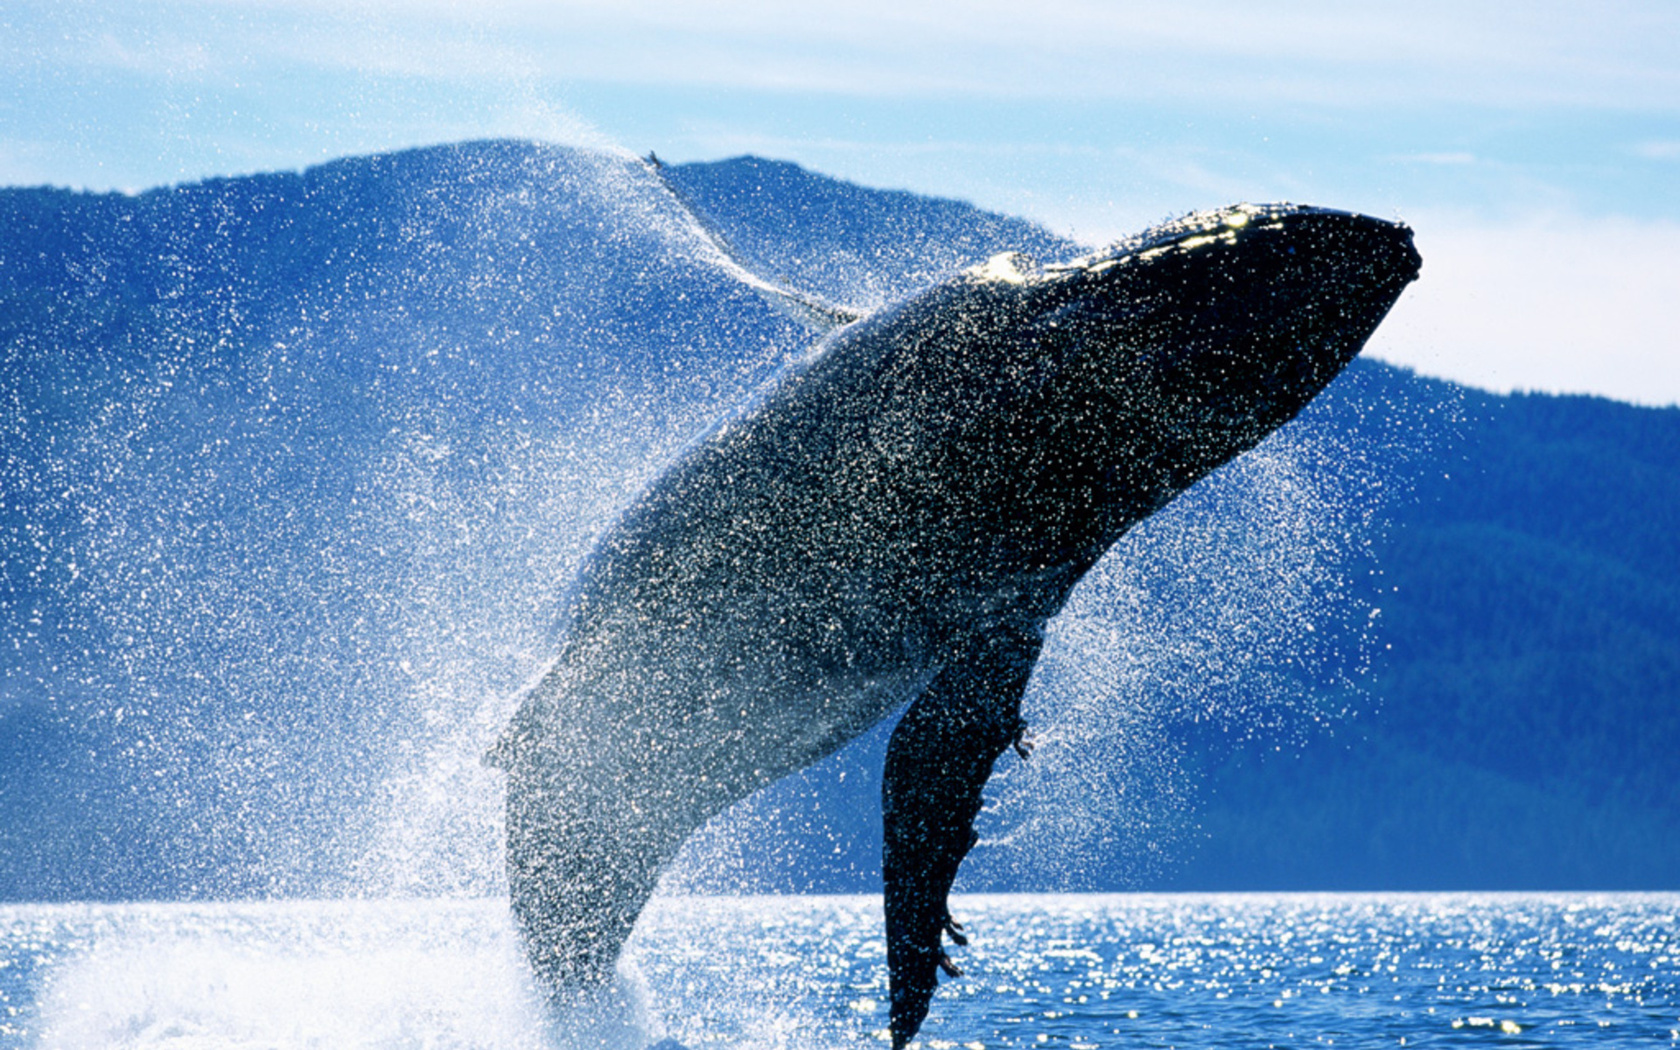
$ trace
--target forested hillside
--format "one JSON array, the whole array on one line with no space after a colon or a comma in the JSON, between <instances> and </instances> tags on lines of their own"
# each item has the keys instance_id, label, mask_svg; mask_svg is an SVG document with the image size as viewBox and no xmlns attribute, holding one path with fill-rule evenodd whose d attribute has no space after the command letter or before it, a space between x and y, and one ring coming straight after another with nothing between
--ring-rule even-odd
<instances>
[{"instance_id":1,"label":"forested hillside","mask_svg":"<svg viewBox=\"0 0 1680 1050\"><path fill-rule=\"evenodd\" d=\"M1365 383L1422 385L1460 406L1462 421L1439 450L1404 474L1410 493L1392 504L1373 548L1386 588L1366 708L1331 735L1312 736L1300 749L1239 748L1229 759L1209 748L1196 767L1206 786L1202 847L1163 885L1210 888L1635 888L1680 886L1680 410L1639 408L1588 397L1496 396L1366 368Z\"/></svg>"}]
</instances>

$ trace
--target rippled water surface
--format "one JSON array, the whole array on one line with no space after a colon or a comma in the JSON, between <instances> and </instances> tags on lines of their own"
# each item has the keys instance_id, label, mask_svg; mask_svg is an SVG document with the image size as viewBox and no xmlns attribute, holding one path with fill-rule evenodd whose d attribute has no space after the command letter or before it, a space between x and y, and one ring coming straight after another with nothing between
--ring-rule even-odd
<instances>
[{"instance_id":1,"label":"rippled water surface","mask_svg":"<svg viewBox=\"0 0 1680 1050\"><path fill-rule=\"evenodd\" d=\"M0 1047L297 1047L532 1048L607 1045L635 1050L669 1037L691 1048L884 1046L887 992L878 898L663 899L648 913L633 942L620 995L587 1012L550 1017L526 981L504 907L495 902L371 902L0 907ZM957 955L969 976L943 985L920 1039L925 1049L1273 1046L1680 1046L1680 894L1614 895L1174 895L963 897L953 903L974 937Z\"/></svg>"}]
</instances>

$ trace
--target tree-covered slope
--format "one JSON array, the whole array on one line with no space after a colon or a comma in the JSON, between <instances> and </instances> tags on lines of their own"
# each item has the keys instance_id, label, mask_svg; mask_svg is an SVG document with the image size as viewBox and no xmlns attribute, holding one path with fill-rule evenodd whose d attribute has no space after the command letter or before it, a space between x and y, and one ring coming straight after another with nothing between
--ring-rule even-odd
<instances>
[{"instance_id":1,"label":"tree-covered slope","mask_svg":"<svg viewBox=\"0 0 1680 1050\"><path fill-rule=\"evenodd\" d=\"M1640 408L1588 397L1496 396L1390 374L1385 382L1427 385L1458 405L1461 419L1436 450L1405 473L1409 494L1393 503L1373 550L1382 574L1380 653L1368 681L1369 699L1355 718L1286 752L1249 748L1204 752L1196 771L1205 781L1202 847L1165 885L1206 887L1509 888L1673 888L1680 878L1680 410Z\"/></svg>"}]
</instances>

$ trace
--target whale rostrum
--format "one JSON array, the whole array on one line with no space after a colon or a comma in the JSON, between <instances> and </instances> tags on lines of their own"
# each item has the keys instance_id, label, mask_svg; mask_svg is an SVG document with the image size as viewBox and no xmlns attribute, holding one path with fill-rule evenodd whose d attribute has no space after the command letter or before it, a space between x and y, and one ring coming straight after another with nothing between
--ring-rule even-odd
<instances>
[{"instance_id":1,"label":"whale rostrum","mask_svg":"<svg viewBox=\"0 0 1680 1050\"><path fill-rule=\"evenodd\" d=\"M940 971L958 973L943 944L967 942L946 901L960 863L975 841L981 789L1005 749L1027 750L1019 706L1046 628L1076 583L1127 530L1294 416L1355 356L1421 265L1408 227L1351 213L1293 205L1244 205L1192 215L1060 266L1005 254L831 332L744 406L692 443L599 540L575 583L560 655L517 712L488 759L507 771L507 862L513 910L535 973L557 994L604 982L662 870L694 828L762 786L821 759L909 701L889 744L884 779L884 899L894 1046L903 1047L924 1020Z\"/></svg>"}]
</instances>

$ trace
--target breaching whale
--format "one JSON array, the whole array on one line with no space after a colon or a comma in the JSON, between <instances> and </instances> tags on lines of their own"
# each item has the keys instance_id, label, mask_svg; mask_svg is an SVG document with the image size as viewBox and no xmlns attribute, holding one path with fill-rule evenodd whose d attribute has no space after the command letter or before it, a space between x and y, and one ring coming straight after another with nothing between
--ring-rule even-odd
<instances>
[{"instance_id":1,"label":"breaching whale","mask_svg":"<svg viewBox=\"0 0 1680 1050\"><path fill-rule=\"evenodd\" d=\"M1357 353L1421 265L1408 227L1351 213L1292 205L1242 205L1180 219L1094 254L1050 267L1007 253L832 332L739 410L696 440L602 535L572 588L562 649L487 758L507 772L507 863L513 911L535 973L557 993L604 982L663 868L697 826L767 783L821 759L909 701L890 741L884 778L884 898L894 1047L904 1046L923 1021L941 969L956 974L942 941L966 942L946 903L994 762L1011 745L1026 751L1019 705L1045 631L1074 585L1123 533L1298 413Z\"/></svg>"}]
</instances>

